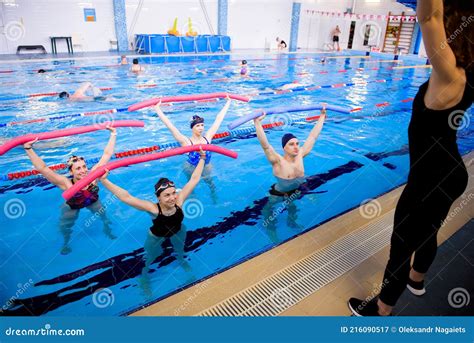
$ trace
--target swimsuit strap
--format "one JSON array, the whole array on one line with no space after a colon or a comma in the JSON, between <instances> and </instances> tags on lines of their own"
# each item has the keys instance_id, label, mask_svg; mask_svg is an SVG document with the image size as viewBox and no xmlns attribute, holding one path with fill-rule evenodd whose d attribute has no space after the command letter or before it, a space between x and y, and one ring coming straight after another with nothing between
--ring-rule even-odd
<instances>
[{"instance_id":1,"label":"swimsuit strap","mask_svg":"<svg viewBox=\"0 0 474 343\"><path fill-rule=\"evenodd\" d=\"M161 208L159 203L157 203L157 204L159 211L159 215L163 215L162 212Z\"/></svg>"},{"instance_id":2,"label":"swimsuit strap","mask_svg":"<svg viewBox=\"0 0 474 343\"><path fill-rule=\"evenodd\" d=\"M207 143L208 144L210 144L208 140L204 135L203 137ZM194 145L190 137L189 140L192 146L193 145Z\"/></svg>"}]
</instances>

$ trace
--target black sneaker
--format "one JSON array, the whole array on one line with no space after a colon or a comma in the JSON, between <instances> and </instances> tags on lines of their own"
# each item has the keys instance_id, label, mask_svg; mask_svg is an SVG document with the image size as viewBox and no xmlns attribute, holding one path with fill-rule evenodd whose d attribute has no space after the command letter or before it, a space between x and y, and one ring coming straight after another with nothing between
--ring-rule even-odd
<instances>
[{"instance_id":1,"label":"black sneaker","mask_svg":"<svg viewBox=\"0 0 474 343\"><path fill-rule=\"evenodd\" d=\"M354 316L360 316L358 317L369 316L380 316L378 312L377 298L373 298L373 299L369 301L357 299L358 298L351 298L348 302L348 306Z\"/></svg>"},{"instance_id":2,"label":"black sneaker","mask_svg":"<svg viewBox=\"0 0 474 343\"><path fill-rule=\"evenodd\" d=\"M424 287L424 281L417 282L412 280L409 278L408 277L407 289L413 294L417 296L421 296L425 294L426 292L425 288Z\"/></svg>"}]
</instances>

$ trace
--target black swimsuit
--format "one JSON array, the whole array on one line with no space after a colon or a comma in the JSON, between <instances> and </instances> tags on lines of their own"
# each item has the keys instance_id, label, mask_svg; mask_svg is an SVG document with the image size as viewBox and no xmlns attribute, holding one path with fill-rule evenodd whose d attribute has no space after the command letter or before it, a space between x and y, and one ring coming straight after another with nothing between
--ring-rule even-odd
<instances>
[{"instance_id":1,"label":"black swimsuit","mask_svg":"<svg viewBox=\"0 0 474 343\"><path fill-rule=\"evenodd\" d=\"M462 99L458 104L449 109L441 110L433 110L426 107L424 99L428 86L428 82L421 85L413 103L412 116L408 129L410 160L410 168L407 183L397 204L394 221L394 229L391 240L390 258L385 271L383 287L379 298L387 305L394 306L404 290L408 281L411 255L415 252L415 256L412 269L423 274L427 272L435 257L437 249L437 233L448 213L452 204L464 191L468 182L468 174L458 149L456 140L457 130L467 109L471 106L474 98L474 73L466 73L466 84Z\"/></svg>"},{"instance_id":2,"label":"black swimsuit","mask_svg":"<svg viewBox=\"0 0 474 343\"><path fill-rule=\"evenodd\" d=\"M182 210L179 206L175 205L176 211L173 215L167 216L163 214L159 203L157 203L158 208L159 212L158 216L153 220L153 224L150 230L152 234L158 237L170 237L180 231L182 222L184 218L184 215Z\"/></svg>"}]
</instances>

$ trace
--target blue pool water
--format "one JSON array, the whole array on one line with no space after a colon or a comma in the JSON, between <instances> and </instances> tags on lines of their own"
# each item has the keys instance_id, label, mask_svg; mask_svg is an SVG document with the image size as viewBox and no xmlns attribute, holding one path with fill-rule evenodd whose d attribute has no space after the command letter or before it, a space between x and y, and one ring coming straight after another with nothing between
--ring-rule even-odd
<instances>
[{"instance_id":1,"label":"blue pool water","mask_svg":"<svg viewBox=\"0 0 474 343\"><path fill-rule=\"evenodd\" d=\"M126 67L105 67L111 60L63 61L1 65L0 70L12 70L12 73L0 73L0 123L55 117L94 111L125 108L136 102L154 97L217 92L248 94L267 91L297 80L304 85L328 86L343 83L352 85L282 94L255 95L250 103L233 102L219 132L227 131L226 125L238 117L258 109L279 106L297 106L322 102L363 109L350 114L330 113L311 154L305 159L306 191L288 205L269 199L268 192L275 179L253 132L213 142L240 154L237 160L213 154L211 172L200 183L185 205L185 229L171 241L165 241L161 253L149 238L150 216L121 203L102 187L100 197L111 224L111 231L103 231L103 221L86 209L82 209L71 231L59 227L62 203L61 191L38 176L0 182L0 300L2 315L113 315L124 314L165 297L246 260L309 230L404 183L408 173L407 129L411 112L411 102L403 100L414 97L420 84L429 78L429 69L388 69L396 64L387 61L391 56L380 54L364 59L354 52L352 57L328 59L326 65L319 62L322 55L313 54L245 56L251 68L251 78L243 78L238 75L239 56L159 57L141 58L147 70L140 75L131 74ZM1 142L19 135L91 124L112 119L137 119L145 121L145 128L118 128L116 152L136 149L173 142L173 138L151 109L130 113L126 111L98 116L78 116L32 124L0 127ZM153 186L160 177L169 177L181 188L188 180L184 158L179 156L112 171L109 179L138 197L153 200ZM92 133L37 143L36 150L48 165L62 163L72 154L93 158L99 157L108 139L108 131ZM196 113L204 117L208 127L225 102L219 101L206 103L184 103L162 108L185 135L190 135L189 118ZM107 101L77 103L58 100L54 97L14 98L20 95L74 90L83 81L92 81L97 87L111 87ZM281 154L281 136L290 131L304 142L314 124L302 121L266 131L269 141ZM31 169L31 164L20 147L0 157L0 175ZM459 150L464 155L474 148L473 131L469 111L458 135ZM317 113L282 114L264 121L286 121ZM144 273L146 251L160 252L148 271ZM424 61L407 57L401 65L421 65ZM39 68L54 70L40 76L33 71ZM207 75L196 74L195 68L208 71ZM156 84L156 87L140 87L144 84ZM388 106L376 106L387 101Z\"/></svg>"}]
</instances>

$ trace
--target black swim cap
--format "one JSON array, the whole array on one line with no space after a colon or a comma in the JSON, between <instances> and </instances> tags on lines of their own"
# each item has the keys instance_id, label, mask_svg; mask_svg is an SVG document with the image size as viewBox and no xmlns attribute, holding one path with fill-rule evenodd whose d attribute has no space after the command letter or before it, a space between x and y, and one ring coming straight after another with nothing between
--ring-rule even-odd
<instances>
[{"instance_id":1,"label":"black swim cap","mask_svg":"<svg viewBox=\"0 0 474 343\"><path fill-rule=\"evenodd\" d=\"M175 187L175 184L167 178L160 178L158 182L155 185L155 193L157 197L165 190L172 187Z\"/></svg>"},{"instance_id":2,"label":"black swim cap","mask_svg":"<svg viewBox=\"0 0 474 343\"><path fill-rule=\"evenodd\" d=\"M242 60L241 64L242 63L243 64L247 64L247 61L246 60Z\"/></svg>"},{"instance_id":3,"label":"black swim cap","mask_svg":"<svg viewBox=\"0 0 474 343\"><path fill-rule=\"evenodd\" d=\"M39 73L44 73L47 72L43 69L40 69L36 72Z\"/></svg>"},{"instance_id":4,"label":"black swim cap","mask_svg":"<svg viewBox=\"0 0 474 343\"><path fill-rule=\"evenodd\" d=\"M139 64L139 63L138 59L134 58L136 59L133 59L133 64Z\"/></svg>"},{"instance_id":5,"label":"black swim cap","mask_svg":"<svg viewBox=\"0 0 474 343\"><path fill-rule=\"evenodd\" d=\"M63 99L64 98L68 98L70 96L68 92L64 91L59 93L59 98Z\"/></svg>"},{"instance_id":6,"label":"black swim cap","mask_svg":"<svg viewBox=\"0 0 474 343\"><path fill-rule=\"evenodd\" d=\"M290 133L285 134L282 138L282 147L284 148L288 142L290 140L294 138L298 138L297 137Z\"/></svg>"},{"instance_id":7,"label":"black swim cap","mask_svg":"<svg viewBox=\"0 0 474 343\"><path fill-rule=\"evenodd\" d=\"M191 130L195 125L200 123L204 123L204 118L201 117L197 115L194 115L191 120L190 125Z\"/></svg>"}]
</instances>

